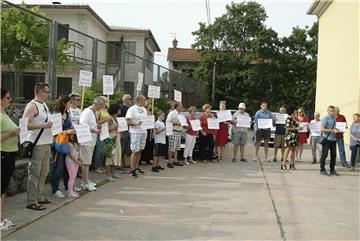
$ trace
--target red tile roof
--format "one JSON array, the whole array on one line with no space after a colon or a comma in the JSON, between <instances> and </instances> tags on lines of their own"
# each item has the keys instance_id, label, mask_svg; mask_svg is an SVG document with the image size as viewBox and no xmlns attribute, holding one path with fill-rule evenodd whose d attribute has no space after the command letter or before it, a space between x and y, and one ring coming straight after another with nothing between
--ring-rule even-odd
<instances>
[{"instance_id":1,"label":"red tile roof","mask_svg":"<svg viewBox=\"0 0 360 241\"><path fill-rule=\"evenodd\" d=\"M192 62L200 62L200 54L196 49L186 48L169 48L168 51L168 56L167 54L168 61L173 61Z\"/></svg>"}]
</instances>

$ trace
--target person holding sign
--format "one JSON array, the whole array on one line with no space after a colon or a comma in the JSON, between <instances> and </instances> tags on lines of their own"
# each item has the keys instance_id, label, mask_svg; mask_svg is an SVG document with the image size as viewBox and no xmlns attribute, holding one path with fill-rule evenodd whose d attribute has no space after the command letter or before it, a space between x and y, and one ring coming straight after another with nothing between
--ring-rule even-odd
<instances>
[{"instance_id":1,"label":"person holding sign","mask_svg":"<svg viewBox=\"0 0 360 241\"><path fill-rule=\"evenodd\" d=\"M27 117L28 119L29 140L33 143L37 140L30 159L30 163L27 184L27 208L34 210L42 210L47 209L41 205L44 204L48 204L51 202L44 197L44 190L45 182L49 172L49 168L51 153L51 148L50 146L53 141L53 138L51 130L52 124L49 120L49 110L45 102L49 96L50 92L49 85L46 83L37 83L35 86L35 97L26 106L23 114L23 118Z\"/></svg>"},{"instance_id":2,"label":"person holding sign","mask_svg":"<svg viewBox=\"0 0 360 241\"><path fill-rule=\"evenodd\" d=\"M212 108L209 104L205 104L202 108L203 112L202 116L200 117L200 121L202 129L199 134L200 148L200 154L201 162L206 163L211 162L215 162L217 161L213 161L214 145L214 137L216 134L216 130L214 129L209 129L208 126L208 119L212 119L213 117L211 113L211 108Z\"/></svg>"},{"instance_id":3,"label":"person holding sign","mask_svg":"<svg viewBox=\"0 0 360 241\"><path fill-rule=\"evenodd\" d=\"M188 125L187 132L186 130L185 137L185 146L183 154L183 156L185 160L185 164L188 163L190 163L195 164L196 162L192 158L194 146L195 146L197 135L198 137L198 131L193 129L193 127L190 122L196 120L195 116L196 112L196 108L195 106L191 106L190 108L189 106L189 114L186 118Z\"/></svg>"},{"instance_id":4,"label":"person holding sign","mask_svg":"<svg viewBox=\"0 0 360 241\"><path fill-rule=\"evenodd\" d=\"M251 119L248 113L246 111L245 113L246 107L245 103L240 103L238 106L238 111L233 114L233 119L232 123L233 123L231 134L232 134L232 138L231 139L234 146L233 151L233 155L232 162L236 162L236 158L239 148L240 150L240 161L244 162L248 162L245 158L245 146L247 143L247 132L250 126ZM244 123L247 125L245 126L240 125L240 119L248 119L248 123Z\"/></svg>"},{"instance_id":5,"label":"person holding sign","mask_svg":"<svg viewBox=\"0 0 360 241\"><path fill-rule=\"evenodd\" d=\"M85 108L82 112L80 116L80 120L79 121L80 125L87 124L89 127L92 134L92 140L88 142L81 143L80 148L80 156L83 161L82 172L82 178L83 180L82 185L83 189L90 192L96 190L96 183L92 182L89 177L89 167L91 164L95 146L97 141L97 136L102 131L98 128L98 124L96 116L96 112L106 107L106 102L104 98L100 96L94 97L93 104L89 107Z\"/></svg>"},{"instance_id":6,"label":"person holding sign","mask_svg":"<svg viewBox=\"0 0 360 241\"><path fill-rule=\"evenodd\" d=\"M120 133L121 137L121 141L122 159L122 163L121 167L124 168L130 167L130 157L132 153L130 146L130 135L128 130ZM127 94L125 94L122 98L122 104L120 104L121 112L122 113L118 116L121 117L125 117L129 108L131 107L132 103L132 99L131 95Z\"/></svg>"},{"instance_id":7,"label":"person holding sign","mask_svg":"<svg viewBox=\"0 0 360 241\"><path fill-rule=\"evenodd\" d=\"M312 149L312 154L313 160L312 164L316 164L317 162L317 152L318 150L319 158L320 160L321 150L321 145L318 143L320 135L321 135L320 128L321 125L320 116L319 112L315 112L314 115L314 120L311 120L310 123L310 141Z\"/></svg>"},{"instance_id":8,"label":"person holding sign","mask_svg":"<svg viewBox=\"0 0 360 241\"><path fill-rule=\"evenodd\" d=\"M165 115L163 111L158 111L157 114L157 118L158 118L155 124L155 139L154 160L151 171L154 172L159 172L160 170L164 170L164 168L160 166L160 157L165 157L167 151L166 146L166 127L164 122L163 121L165 117Z\"/></svg>"},{"instance_id":9,"label":"person holding sign","mask_svg":"<svg viewBox=\"0 0 360 241\"><path fill-rule=\"evenodd\" d=\"M260 110L256 112L254 121L256 126L255 137L256 144L254 161L260 160L258 154L261 143L261 141L264 141L264 145L265 161L269 161L268 156L268 143L271 137L271 127L273 126L274 118L273 114L269 111L268 110L268 106L267 102L262 102L261 104L261 108ZM262 125L265 124L264 126Z\"/></svg>"},{"instance_id":10,"label":"person holding sign","mask_svg":"<svg viewBox=\"0 0 360 241\"><path fill-rule=\"evenodd\" d=\"M336 140L338 148L340 160L343 167L347 167L350 168L350 164L349 166L346 160L346 156L344 142L343 132L338 132L336 135ZM345 123L346 129L347 127L347 122L345 116L340 114L340 109L339 107L335 107L336 122L339 123Z\"/></svg>"},{"instance_id":11,"label":"person holding sign","mask_svg":"<svg viewBox=\"0 0 360 241\"><path fill-rule=\"evenodd\" d=\"M307 143L308 130L309 120L305 113L304 109L301 106L298 110L298 115L297 120L299 123L300 128L299 135L299 142L296 151L296 159L301 160L303 151L303 145Z\"/></svg>"},{"instance_id":12,"label":"person holding sign","mask_svg":"<svg viewBox=\"0 0 360 241\"><path fill-rule=\"evenodd\" d=\"M339 174L335 171L336 159L336 135L339 131L340 130L336 129L336 124L335 107L330 105L327 109L328 115L325 116L321 121L321 132L322 132L321 136L322 142L322 152L320 160L320 174L325 176L329 176L333 175L335 176L339 176ZM329 150L330 152L330 174L328 174L325 168L325 161L328 155Z\"/></svg>"},{"instance_id":13,"label":"person holding sign","mask_svg":"<svg viewBox=\"0 0 360 241\"><path fill-rule=\"evenodd\" d=\"M146 103L146 99L143 95L139 95L136 100L136 104L129 108L125 117L126 117L129 126L130 138L131 142L130 147L132 151L131 160L131 170L128 176L136 178L138 177L137 172L143 174L144 172L139 168L139 164L142 150L144 150L146 142L147 136L147 131L142 129L141 125L143 124L141 120L147 116L147 111L145 107L144 107Z\"/></svg>"},{"instance_id":14,"label":"person holding sign","mask_svg":"<svg viewBox=\"0 0 360 241\"><path fill-rule=\"evenodd\" d=\"M11 98L10 93L7 89L1 88L1 102L0 125L0 134L1 132L0 140L1 162L1 208L4 208L5 200L5 195L12 175L15 169L15 160L16 154L18 150L18 137L20 132L20 128L12 121L5 111L5 109L9 107L11 102ZM15 224L8 219L1 217L0 231L5 231L10 230L15 228Z\"/></svg>"},{"instance_id":15,"label":"person holding sign","mask_svg":"<svg viewBox=\"0 0 360 241\"><path fill-rule=\"evenodd\" d=\"M296 148L298 144L299 134L300 127L297 121L297 108L293 106L289 106L288 109L288 115L289 115L286 121L285 128L285 150L284 154L282 158L281 168L282 170L286 170L287 169L286 162L291 151L290 164L290 169L295 169L295 156Z\"/></svg>"},{"instance_id":16,"label":"person holding sign","mask_svg":"<svg viewBox=\"0 0 360 241\"><path fill-rule=\"evenodd\" d=\"M281 158L284 154L285 148L285 123L276 123L275 137L274 144L274 155L273 162L277 162L277 153L279 148L281 148ZM280 115L286 115L286 109L283 105L279 110Z\"/></svg>"},{"instance_id":17,"label":"person holding sign","mask_svg":"<svg viewBox=\"0 0 360 241\"><path fill-rule=\"evenodd\" d=\"M229 128L230 120L228 121L220 122L219 125L219 130L216 131L216 141L218 157L218 162L223 162L223 156L225 147L228 143L228 138ZM226 101L220 101L219 110L221 112L225 112L226 110ZM215 113L215 118L218 118L218 115L219 114ZM231 118L231 114L230 112L230 116Z\"/></svg>"},{"instance_id":18,"label":"person holding sign","mask_svg":"<svg viewBox=\"0 0 360 241\"><path fill-rule=\"evenodd\" d=\"M173 165L178 166L183 166L183 164L182 163L178 161L178 152L180 149L182 133L183 127L182 127L178 117L179 113L183 111L183 106L181 102L177 102L174 106L174 110L169 113L166 120L167 123L172 123L173 125L173 135L169 136L168 158L168 167L172 169Z\"/></svg>"},{"instance_id":19,"label":"person holding sign","mask_svg":"<svg viewBox=\"0 0 360 241\"><path fill-rule=\"evenodd\" d=\"M360 149L360 113L355 113L353 116L353 122L351 126L350 127L350 141L351 159L351 163L352 171L355 171L356 160L356 156L358 152Z\"/></svg>"}]
</instances>

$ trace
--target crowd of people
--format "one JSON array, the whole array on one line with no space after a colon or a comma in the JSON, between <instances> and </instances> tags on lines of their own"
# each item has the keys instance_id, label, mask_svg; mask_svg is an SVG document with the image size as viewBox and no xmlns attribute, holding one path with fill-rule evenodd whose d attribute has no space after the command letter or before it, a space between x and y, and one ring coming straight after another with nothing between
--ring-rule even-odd
<instances>
[{"instance_id":1,"label":"crowd of people","mask_svg":"<svg viewBox=\"0 0 360 241\"><path fill-rule=\"evenodd\" d=\"M27 208L33 210L46 210L46 205L51 203L46 197L44 190L45 182L50 170L50 181L52 193L57 198L69 197L74 198L79 197L78 191L85 190L90 192L96 190L96 183L91 180L89 169L92 164L98 173L105 173L107 181L112 182L119 178L115 173L116 168L127 170L130 177L136 178L145 173L140 167L141 161L152 165L151 171L157 173L165 169L161 164L161 159L165 159L168 168L179 166L197 164L193 157L195 145L199 144L199 161L203 163L224 162L224 151L229 141L233 143L232 163L236 161L240 149L240 162L248 162L245 157L245 150L248 140L249 128L236 125L241 118L251 118L246 111L246 103L240 103L236 112L232 113L232 119L220 123L218 128L210 128L209 121L217 118L218 112L212 111L212 106L208 104L202 105L202 112L199 117L196 106L189 107L185 125L179 116L184 114L182 102L173 102L170 110L167 114L160 110L156 114L156 121L153 129L142 129L143 118L153 114L153 104L140 94L132 105L132 98L129 94L124 95L121 104L108 104L109 100L103 96L94 97L92 105L82 110L79 108L80 94L72 93L68 96L60 96L51 111L45 103L51 91L46 83L37 83L35 87L35 98L27 104L23 113L23 118L28 118L29 139L34 145L30 160L27 183ZM347 164L344 145L344 135L336 127L336 122L346 122L345 116L341 115L339 109L329 105L326 117L320 119L320 113L314 113L314 119L310 121L303 109L291 106L279 108L279 115L286 115L286 121L279 123L275 114L268 110L268 104L264 101L254 117L255 149L253 161L260 161L259 155L260 145L264 146L265 161L270 161L268 148L271 135L271 128L262 128L259 122L264 119L270 120L275 128L274 153L273 162L277 162L279 148L281 153L280 168L284 170L288 168L295 170L295 162L302 159L303 145L310 140L314 165L320 160L320 175L340 175L335 171L336 153L336 146L338 146L341 162L344 167L355 168L356 153L360 150L360 113L354 113L352 123L349 128L350 132L351 166ZM1 135L1 204L4 204L6 190L15 167L15 159L18 147L20 129L4 111L11 105L10 91L1 88L1 113L0 117ZM90 130L92 139L86 142L79 143L75 126L86 124ZM52 124L49 114L60 113L62 122L62 132L54 137L51 132ZM2 218L0 227L2 231L11 229L16 225L8 219ZM62 145L55 140L68 138L68 152L60 152L57 147ZM127 131L119 131L118 117L124 117L129 127ZM101 127L104 123L108 124L109 137L103 140L100 139ZM325 169L325 161L330 150L330 174ZM179 158L182 137L186 140L182 158ZM80 169L82 180L79 187L75 186L75 181ZM226 111L226 101L220 101L219 111ZM59 189L61 179L62 178L66 195ZM193 127L198 120L201 128L197 129ZM312 129L313 124L318 124L320 129ZM170 134L166 133L170 124L172 128ZM54 160L50 165L50 160Z\"/></svg>"}]
</instances>

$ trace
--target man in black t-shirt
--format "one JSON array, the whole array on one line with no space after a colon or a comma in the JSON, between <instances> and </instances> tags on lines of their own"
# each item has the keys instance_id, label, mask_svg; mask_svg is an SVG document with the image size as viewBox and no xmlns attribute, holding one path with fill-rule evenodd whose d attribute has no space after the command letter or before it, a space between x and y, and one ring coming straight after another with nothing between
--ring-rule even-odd
<instances>
[{"instance_id":1,"label":"man in black t-shirt","mask_svg":"<svg viewBox=\"0 0 360 241\"><path fill-rule=\"evenodd\" d=\"M278 148L281 148L281 160L282 162L282 157L284 153L285 149L285 124L276 124L275 136L274 145L274 155L273 162L277 162L277 156ZM281 108L280 106L279 113L282 115L286 115L286 108L282 106Z\"/></svg>"}]
</instances>

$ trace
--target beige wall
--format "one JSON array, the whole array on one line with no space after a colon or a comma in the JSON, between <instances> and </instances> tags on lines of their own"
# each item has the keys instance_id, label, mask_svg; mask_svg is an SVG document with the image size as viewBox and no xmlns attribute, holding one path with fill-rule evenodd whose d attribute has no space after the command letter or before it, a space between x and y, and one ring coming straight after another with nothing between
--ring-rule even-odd
<instances>
[{"instance_id":1,"label":"beige wall","mask_svg":"<svg viewBox=\"0 0 360 241\"><path fill-rule=\"evenodd\" d=\"M328 105L332 105L339 106L342 114L346 116L349 124L352 122L352 114L356 112L360 112L360 69L359 65L360 49L359 19L360 9L359 2L355 1L334 0L332 3L319 19L319 37L318 60L316 95L316 111L319 111L323 117L326 113L326 109ZM349 136L347 133L345 137L345 142L349 144Z\"/></svg>"}]
</instances>

